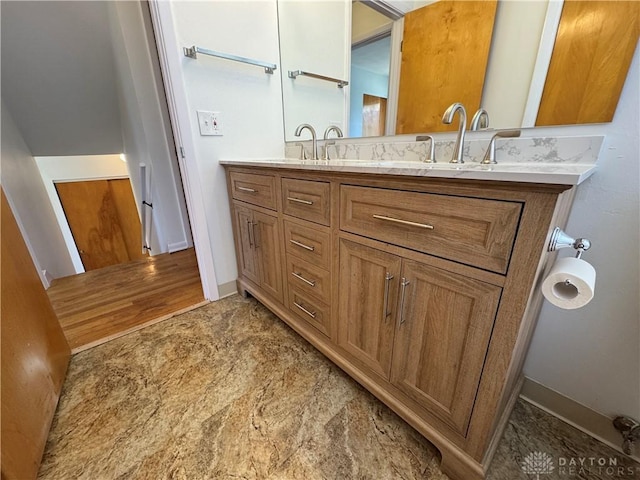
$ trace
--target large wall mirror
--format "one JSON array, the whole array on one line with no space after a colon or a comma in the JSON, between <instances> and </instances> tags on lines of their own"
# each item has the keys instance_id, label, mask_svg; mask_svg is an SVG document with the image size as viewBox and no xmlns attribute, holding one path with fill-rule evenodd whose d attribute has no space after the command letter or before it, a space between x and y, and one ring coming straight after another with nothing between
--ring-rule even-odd
<instances>
[{"instance_id":1,"label":"large wall mirror","mask_svg":"<svg viewBox=\"0 0 640 480\"><path fill-rule=\"evenodd\" d=\"M311 123L320 135L330 125L337 125L350 137L424 133L455 130L457 125L442 125L441 115L452 102L463 102L470 118L479 107L489 111L490 128L507 128L611 122L638 41L640 5L633 1L550 0L485 0L481 1L431 0L402 1L398 0L278 0L278 9L286 141L295 141L294 131L300 123Z\"/></svg>"}]
</instances>

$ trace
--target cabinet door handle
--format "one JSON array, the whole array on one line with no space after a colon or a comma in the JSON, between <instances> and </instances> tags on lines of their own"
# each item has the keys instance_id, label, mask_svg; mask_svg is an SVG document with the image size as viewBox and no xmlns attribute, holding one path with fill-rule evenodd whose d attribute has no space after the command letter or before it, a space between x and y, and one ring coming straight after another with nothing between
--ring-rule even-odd
<instances>
[{"instance_id":1,"label":"cabinet door handle","mask_svg":"<svg viewBox=\"0 0 640 480\"><path fill-rule=\"evenodd\" d=\"M315 247L306 245L305 244L292 239L290 239L290 243L310 251L314 251L315 249Z\"/></svg>"},{"instance_id":2,"label":"cabinet door handle","mask_svg":"<svg viewBox=\"0 0 640 480\"><path fill-rule=\"evenodd\" d=\"M242 191L251 193L255 193L258 191L256 190L251 188L239 186L236 187L236 189Z\"/></svg>"},{"instance_id":3,"label":"cabinet door handle","mask_svg":"<svg viewBox=\"0 0 640 480\"><path fill-rule=\"evenodd\" d=\"M257 224L258 226L258 222L251 222L251 229L253 232L253 242L254 248L258 248L260 247L257 243L257 238L255 228Z\"/></svg>"},{"instance_id":4,"label":"cabinet door handle","mask_svg":"<svg viewBox=\"0 0 640 480\"><path fill-rule=\"evenodd\" d=\"M420 228L428 229L433 230L435 226L428 224L424 224L395 218L386 216L378 215L374 214L373 217L374 218L381 220L412 226Z\"/></svg>"},{"instance_id":5,"label":"cabinet door handle","mask_svg":"<svg viewBox=\"0 0 640 480\"><path fill-rule=\"evenodd\" d=\"M404 315L404 305L406 289L406 286L410 284L411 283L404 278L406 277L403 277L401 283L401 292L400 313L400 325L401 325L405 322Z\"/></svg>"},{"instance_id":6,"label":"cabinet door handle","mask_svg":"<svg viewBox=\"0 0 640 480\"><path fill-rule=\"evenodd\" d=\"M294 301L294 305L301 310L306 314L315 319L316 315L316 312L312 312L306 309L305 307L298 303Z\"/></svg>"},{"instance_id":7,"label":"cabinet door handle","mask_svg":"<svg viewBox=\"0 0 640 480\"><path fill-rule=\"evenodd\" d=\"M292 275L300 280L304 282L312 287L315 287L316 282L311 280L309 280L303 277L300 273L292 272Z\"/></svg>"},{"instance_id":8,"label":"cabinet door handle","mask_svg":"<svg viewBox=\"0 0 640 480\"><path fill-rule=\"evenodd\" d=\"M387 322L386 321L386 320L391 313L388 309L388 301L390 286L390 281L395 277L389 273L391 272L386 272L385 279L384 303L383 310L383 321Z\"/></svg>"},{"instance_id":9,"label":"cabinet door handle","mask_svg":"<svg viewBox=\"0 0 640 480\"><path fill-rule=\"evenodd\" d=\"M287 197L287 201L288 199L289 201L303 204L308 205L313 205L314 202L313 201L305 200L293 197Z\"/></svg>"},{"instance_id":10,"label":"cabinet door handle","mask_svg":"<svg viewBox=\"0 0 640 480\"><path fill-rule=\"evenodd\" d=\"M252 231L253 229L251 220L247 220L246 223L247 223L247 227L249 242L250 248L252 248L254 247L254 243L252 235Z\"/></svg>"}]
</instances>

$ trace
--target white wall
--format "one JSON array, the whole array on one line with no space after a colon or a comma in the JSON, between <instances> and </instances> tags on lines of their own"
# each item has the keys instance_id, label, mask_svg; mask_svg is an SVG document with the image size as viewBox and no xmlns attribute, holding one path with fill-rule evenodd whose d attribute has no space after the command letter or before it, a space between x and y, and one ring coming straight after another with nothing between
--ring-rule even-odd
<instances>
[{"instance_id":1,"label":"white wall","mask_svg":"<svg viewBox=\"0 0 640 480\"><path fill-rule=\"evenodd\" d=\"M237 274L230 214L224 170L219 164L220 159L265 158L282 157L284 153L281 97L280 64L274 75L265 74L262 68L199 54L196 60L184 57L180 50L181 63L179 77L186 92L190 119L189 130L183 134L189 134L194 145L200 183L190 187L200 189L205 199L206 218L214 259L215 275L219 285L235 282ZM176 39L180 47L196 45L214 50L279 64L276 0L264 1L220 2L177 2L171 4ZM221 112L223 136L199 136L196 110Z\"/></svg>"},{"instance_id":2,"label":"white wall","mask_svg":"<svg viewBox=\"0 0 640 480\"><path fill-rule=\"evenodd\" d=\"M75 273L73 264L58 226L57 221L35 161L3 100L1 108L1 154L2 162L1 183L41 278L45 287L49 287L49 279L67 276ZM41 270L46 270L47 276Z\"/></svg>"},{"instance_id":3,"label":"white wall","mask_svg":"<svg viewBox=\"0 0 640 480\"><path fill-rule=\"evenodd\" d=\"M55 187L55 182L92 180L116 178L129 178L126 163L122 161L119 155L97 155L95 156L46 157L34 157L38 169L55 215L59 228L72 261L76 273L83 273L85 270L69 225Z\"/></svg>"},{"instance_id":4,"label":"white wall","mask_svg":"<svg viewBox=\"0 0 640 480\"><path fill-rule=\"evenodd\" d=\"M124 148L137 206L141 205L141 183L139 165L143 162L150 171L150 200L153 205L152 216L153 226L150 239L152 255L183 249L193 245L175 150L168 117L161 105L166 104L160 74L152 60L152 55L156 55L155 46L145 32L151 27L144 20L141 2L111 2L109 6L109 16L115 54L116 83L119 97Z\"/></svg>"},{"instance_id":5,"label":"white wall","mask_svg":"<svg viewBox=\"0 0 640 480\"><path fill-rule=\"evenodd\" d=\"M348 117L348 95L350 87L338 88L336 83L300 76L295 79L288 78L288 71L300 70L349 81L351 40L350 34L351 12L351 2L346 0L280 0L278 4L278 17L281 48L281 68L279 72L282 77L284 105L286 111L285 122L285 133L287 141L293 141L298 139L294 134L296 127L303 123L310 123L320 137L329 125L338 125L347 135ZM309 139L309 132L305 131L301 138Z\"/></svg>"},{"instance_id":6,"label":"white wall","mask_svg":"<svg viewBox=\"0 0 640 480\"><path fill-rule=\"evenodd\" d=\"M75 2L71 1L41 2L22 1L18 2L2 2L1 29L2 95L33 155L69 155L110 154L122 151L121 130L114 79L114 64L107 17L107 2Z\"/></svg>"},{"instance_id":7,"label":"white wall","mask_svg":"<svg viewBox=\"0 0 640 480\"><path fill-rule=\"evenodd\" d=\"M353 136L362 136L363 120L363 95L366 94L387 98L388 96L388 89L389 77L384 75L379 75L352 65L351 72L351 78L350 121L349 134Z\"/></svg>"},{"instance_id":8,"label":"white wall","mask_svg":"<svg viewBox=\"0 0 640 480\"><path fill-rule=\"evenodd\" d=\"M544 135L606 134L596 174L579 187L566 230L571 236L590 238L593 247L582 257L596 267L597 275L595 297L589 305L577 310L560 310L545 302L524 369L525 375L605 415L626 414L640 419L640 262L639 254L640 180L640 117L640 81L639 66L640 48L637 47L613 122L609 124L535 129L536 133Z\"/></svg>"},{"instance_id":9,"label":"white wall","mask_svg":"<svg viewBox=\"0 0 640 480\"><path fill-rule=\"evenodd\" d=\"M522 125L523 118L535 65L547 10L548 0L528 1L502 1L498 3L491 46L481 104L489 113L491 127L506 128Z\"/></svg>"}]
</instances>

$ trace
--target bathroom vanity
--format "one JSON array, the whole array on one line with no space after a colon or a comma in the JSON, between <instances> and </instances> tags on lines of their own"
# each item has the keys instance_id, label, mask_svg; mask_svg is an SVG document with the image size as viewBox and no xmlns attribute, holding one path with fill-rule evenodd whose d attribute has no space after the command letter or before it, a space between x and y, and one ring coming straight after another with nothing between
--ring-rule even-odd
<instances>
[{"instance_id":1,"label":"bathroom vanity","mask_svg":"<svg viewBox=\"0 0 640 480\"><path fill-rule=\"evenodd\" d=\"M521 370L542 300L538 286L548 261L547 245L554 226L564 227L577 184L592 173L594 165L541 170L523 174L522 167L429 165L413 162L267 160L222 162L226 169L238 265L238 289L255 297L341 368L427 438L442 452L442 470L454 480L483 479L521 387Z\"/></svg>"}]
</instances>

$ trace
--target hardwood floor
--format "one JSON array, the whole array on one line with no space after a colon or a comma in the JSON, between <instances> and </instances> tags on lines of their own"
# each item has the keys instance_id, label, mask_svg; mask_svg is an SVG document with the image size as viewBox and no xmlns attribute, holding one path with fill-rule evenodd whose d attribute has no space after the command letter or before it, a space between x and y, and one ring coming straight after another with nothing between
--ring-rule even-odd
<instances>
[{"instance_id":1,"label":"hardwood floor","mask_svg":"<svg viewBox=\"0 0 640 480\"><path fill-rule=\"evenodd\" d=\"M73 353L84 350L208 303L203 296L194 248L178 252L160 255L54 280L47 292Z\"/></svg>"}]
</instances>

